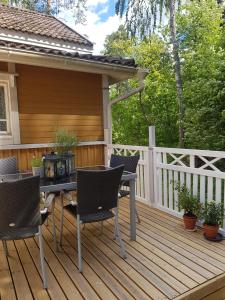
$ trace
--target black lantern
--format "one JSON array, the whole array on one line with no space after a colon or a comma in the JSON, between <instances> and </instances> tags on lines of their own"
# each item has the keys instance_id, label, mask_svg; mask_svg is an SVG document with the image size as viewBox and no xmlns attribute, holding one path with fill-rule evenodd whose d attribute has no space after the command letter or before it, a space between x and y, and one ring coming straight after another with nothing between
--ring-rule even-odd
<instances>
[{"instance_id":1,"label":"black lantern","mask_svg":"<svg viewBox=\"0 0 225 300\"><path fill-rule=\"evenodd\" d=\"M74 168L74 155L72 154L67 154L59 155L52 153L53 154L48 154L43 157L44 171L44 177L45 179L54 181L60 179L68 177L72 172Z\"/></svg>"}]
</instances>

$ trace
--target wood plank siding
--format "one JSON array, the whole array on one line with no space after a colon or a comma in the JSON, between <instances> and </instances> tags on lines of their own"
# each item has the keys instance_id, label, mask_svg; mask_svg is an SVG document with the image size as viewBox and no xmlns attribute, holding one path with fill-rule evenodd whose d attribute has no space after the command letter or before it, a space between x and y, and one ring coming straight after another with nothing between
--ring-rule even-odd
<instances>
[{"instance_id":1,"label":"wood plank siding","mask_svg":"<svg viewBox=\"0 0 225 300\"><path fill-rule=\"evenodd\" d=\"M225 273L225 241L219 244L206 241L203 237L201 230L194 232L188 232L184 230L182 220L137 202L137 208L141 218L141 224L137 224L137 242L130 241L129 230L129 212L127 199L121 199L119 208L120 220L120 226L127 253L127 259L123 260L120 256L118 243L113 239L114 229L112 220L104 222L103 235L100 234L100 224L94 223L86 225L82 232L83 275L78 272L77 265L76 222L72 216L65 212L63 248L55 253L52 235L51 217L47 226L43 226L43 232L45 244L45 253L49 286L48 290L43 290L40 273L38 239L27 239L23 241L8 242L10 256L6 258L4 254L2 245L0 242L0 298L21 300L28 299L82 299L93 300L97 299L146 300L155 299L159 300L174 299L196 300L200 299L215 300L224 299ZM60 208L57 204L55 212L57 233L59 235L60 221Z\"/></svg>"},{"instance_id":2,"label":"wood plank siding","mask_svg":"<svg viewBox=\"0 0 225 300\"><path fill-rule=\"evenodd\" d=\"M102 85L102 79L101 75L71 71L54 69L23 65L16 65L18 94L19 114L20 119L21 141L22 144L41 143L47 143L51 142L56 129L64 127L78 136L79 141L96 141L103 140L103 122Z\"/></svg>"},{"instance_id":3,"label":"wood plank siding","mask_svg":"<svg viewBox=\"0 0 225 300\"><path fill-rule=\"evenodd\" d=\"M0 71L7 72L8 70L8 64L5 62L0 62Z\"/></svg>"},{"instance_id":4,"label":"wood plank siding","mask_svg":"<svg viewBox=\"0 0 225 300\"><path fill-rule=\"evenodd\" d=\"M104 165L104 146L102 145L92 145L90 146L81 146L77 147L74 151L76 164L77 167L82 166ZM12 156L16 156L18 160L18 167L20 171L24 171L31 170L31 161L34 155L36 157L40 157L45 153L49 153L51 149L47 148L40 148L38 149L26 149L4 150L0 150L0 158Z\"/></svg>"}]
</instances>

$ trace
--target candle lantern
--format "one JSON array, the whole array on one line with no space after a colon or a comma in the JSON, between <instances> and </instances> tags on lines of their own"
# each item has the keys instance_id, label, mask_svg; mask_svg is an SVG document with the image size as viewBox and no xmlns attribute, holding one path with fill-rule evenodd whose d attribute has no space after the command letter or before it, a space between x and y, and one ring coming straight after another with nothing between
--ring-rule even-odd
<instances>
[{"instance_id":1,"label":"candle lantern","mask_svg":"<svg viewBox=\"0 0 225 300\"><path fill-rule=\"evenodd\" d=\"M44 171L44 177L45 179L54 181L60 179L67 177L71 174L74 169L74 155L72 154L67 154L59 155L52 153L53 154L48 154L43 157Z\"/></svg>"}]
</instances>

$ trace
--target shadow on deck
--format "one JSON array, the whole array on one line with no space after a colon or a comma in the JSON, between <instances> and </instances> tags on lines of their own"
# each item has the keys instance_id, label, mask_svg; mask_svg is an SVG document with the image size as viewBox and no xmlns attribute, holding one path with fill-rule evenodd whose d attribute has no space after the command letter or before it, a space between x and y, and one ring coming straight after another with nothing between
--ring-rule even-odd
<instances>
[{"instance_id":1,"label":"shadow on deck","mask_svg":"<svg viewBox=\"0 0 225 300\"><path fill-rule=\"evenodd\" d=\"M7 259L3 252L3 248L0 243L0 299L17 299L21 300L30 299L76 299L104 299L108 300L115 299L135 299L139 300L146 299L188 299L193 300L202 299L213 300L225 299L225 241L219 244L206 241L203 237L201 230L191 233L185 231L181 220L158 210L150 208L141 203L136 204L142 221L137 226L137 242L131 242L129 236L128 199L123 199L120 204L120 225L127 252L127 260L121 259L119 255L119 247L113 239L113 230L112 221L105 222L103 235L100 235L100 224L88 224L82 232L82 249L84 261L84 269L83 274L78 274L74 218L66 214L64 226L64 232L63 249L55 254L53 246L51 220L48 226L42 227L45 241L45 254L47 262L49 289L46 291L42 289L42 283L40 275L38 243L35 238L22 241L8 242L10 255ZM56 224L59 229L60 210L56 207Z\"/></svg>"}]
</instances>

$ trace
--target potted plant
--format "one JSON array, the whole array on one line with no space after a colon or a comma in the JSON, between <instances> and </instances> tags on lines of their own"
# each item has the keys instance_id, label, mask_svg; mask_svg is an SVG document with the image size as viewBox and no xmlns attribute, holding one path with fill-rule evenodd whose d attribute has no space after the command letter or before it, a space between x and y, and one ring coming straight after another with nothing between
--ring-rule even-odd
<instances>
[{"instance_id":1,"label":"potted plant","mask_svg":"<svg viewBox=\"0 0 225 300\"><path fill-rule=\"evenodd\" d=\"M204 234L206 237L211 239L216 238L216 237L218 234L219 226L221 223L223 216L223 205L220 203L216 203L213 199L212 201L208 201L205 205L203 212L204 223L203 226L204 230Z\"/></svg>"},{"instance_id":2,"label":"potted plant","mask_svg":"<svg viewBox=\"0 0 225 300\"><path fill-rule=\"evenodd\" d=\"M192 231L195 230L196 224L198 218L201 214L202 208L202 206L200 202L197 197L192 195L189 190L185 185L181 185L178 183L176 187L178 191L178 206L179 210L184 210L183 220L184 222L185 229Z\"/></svg>"},{"instance_id":3,"label":"potted plant","mask_svg":"<svg viewBox=\"0 0 225 300\"><path fill-rule=\"evenodd\" d=\"M44 177L44 175L43 160L39 158L37 158L34 156L31 162L32 170L32 172L34 176L39 175L41 179L42 178Z\"/></svg>"},{"instance_id":4,"label":"potted plant","mask_svg":"<svg viewBox=\"0 0 225 300\"><path fill-rule=\"evenodd\" d=\"M74 160L74 155L72 152L73 147L77 146L77 137L73 134L69 132L64 129L58 129L55 134L54 141L54 151L50 154L46 154L44 157L44 173L45 179L53 180L54 181L61 178L67 177L71 174L75 167Z\"/></svg>"},{"instance_id":5,"label":"potted plant","mask_svg":"<svg viewBox=\"0 0 225 300\"><path fill-rule=\"evenodd\" d=\"M77 142L78 143L76 135L73 134L69 132L64 129L58 129L55 134L54 141L54 151L58 154L62 155L66 155L71 153L73 147L77 146Z\"/></svg>"}]
</instances>

